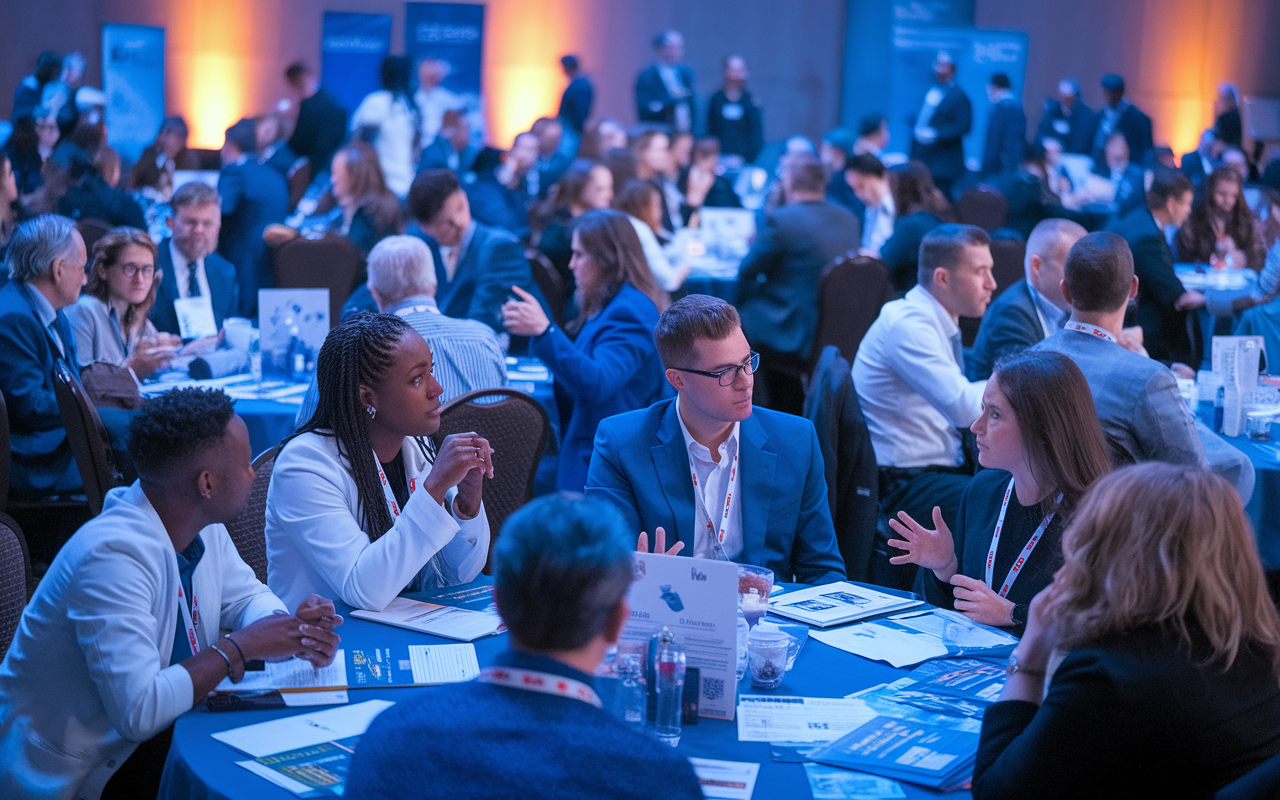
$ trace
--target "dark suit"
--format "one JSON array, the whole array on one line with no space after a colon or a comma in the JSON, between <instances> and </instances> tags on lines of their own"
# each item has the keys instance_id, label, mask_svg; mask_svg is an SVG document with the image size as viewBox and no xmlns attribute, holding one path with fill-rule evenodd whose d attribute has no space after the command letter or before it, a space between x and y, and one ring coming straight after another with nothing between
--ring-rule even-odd
<instances>
[{"instance_id":1,"label":"dark suit","mask_svg":"<svg viewBox=\"0 0 1280 800\"><path fill-rule=\"evenodd\" d=\"M129 193L109 186L95 170L87 174L77 183L71 186L57 203L57 212L73 219L99 219L113 226L127 226L147 230L146 218L138 204Z\"/></svg>"},{"instance_id":2,"label":"dark suit","mask_svg":"<svg viewBox=\"0 0 1280 800\"><path fill-rule=\"evenodd\" d=\"M511 294L510 286L517 285L541 300L541 294L534 284L530 269L519 241L507 232L476 222L474 232L451 281L447 277L442 259L435 262L438 285L436 299L441 312L451 317L475 319L489 325L498 333L504 332L500 308Z\"/></svg>"},{"instance_id":3,"label":"dark suit","mask_svg":"<svg viewBox=\"0 0 1280 800\"><path fill-rule=\"evenodd\" d=\"M297 122L292 135L288 141L288 146L299 155L308 158L312 166L312 176L329 170L333 156L347 137L347 112L332 94L321 86L316 93L300 102Z\"/></svg>"},{"instance_id":4,"label":"dark suit","mask_svg":"<svg viewBox=\"0 0 1280 800\"><path fill-rule=\"evenodd\" d=\"M1116 182L1116 191L1114 201L1116 219L1123 217L1140 207L1145 208L1145 177L1144 170L1131 160L1127 167ZM1095 168L1094 173L1111 179L1111 173L1105 162L1100 162Z\"/></svg>"},{"instance_id":5,"label":"dark suit","mask_svg":"<svg viewBox=\"0 0 1280 800\"><path fill-rule=\"evenodd\" d=\"M597 426L606 417L646 407L660 399L667 385L653 335L659 315L653 301L627 283L623 288L600 312L585 323L573 340L555 325L531 341L530 352L545 363L555 377L555 393L564 432L556 478L557 490L583 492Z\"/></svg>"},{"instance_id":6,"label":"dark suit","mask_svg":"<svg viewBox=\"0 0 1280 800\"><path fill-rule=\"evenodd\" d=\"M190 149L183 149L174 156L173 161L175 170L200 170L200 157ZM157 143L153 143L146 148L139 157L139 162L156 163L163 152Z\"/></svg>"},{"instance_id":7,"label":"dark suit","mask_svg":"<svg viewBox=\"0 0 1280 800\"><path fill-rule=\"evenodd\" d=\"M1147 153L1153 149L1152 123L1151 118L1130 103L1123 110L1111 131L1122 133L1129 147L1131 163L1140 165L1144 164ZM1102 134L1102 121L1106 109L1102 109L1099 116L1099 124L1095 133L1092 151L1095 163L1106 165L1103 150L1106 138Z\"/></svg>"},{"instance_id":8,"label":"dark suit","mask_svg":"<svg viewBox=\"0 0 1280 800\"><path fill-rule=\"evenodd\" d=\"M953 82L945 89L945 93L927 124L936 131L936 139L928 145L912 139L909 157L923 162L944 194L949 194L951 185L966 174L963 137L970 132L972 111L970 100L960 87Z\"/></svg>"},{"instance_id":9,"label":"dark suit","mask_svg":"<svg viewBox=\"0 0 1280 800\"><path fill-rule=\"evenodd\" d=\"M1086 227L1096 224L1088 214L1063 207L1059 198L1049 190L1043 179L1020 168L1015 172L1005 174L996 184L1009 203L1009 214L1004 227L1018 231L1025 241L1038 223L1049 218L1063 218L1075 221Z\"/></svg>"},{"instance_id":10,"label":"dark suit","mask_svg":"<svg viewBox=\"0 0 1280 800\"><path fill-rule=\"evenodd\" d=\"M469 172L477 154L475 148L469 146L460 153L447 138L438 135L422 151L418 169L419 172L435 169L449 169L460 175Z\"/></svg>"},{"instance_id":11,"label":"dark suit","mask_svg":"<svg viewBox=\"0 0 1280 800\"><path fill-rule=\"evenodd\" d=\"M992 302L983 316L973 348L966 355L966 374L971 381L989 379L995 362L1002 356L1021 351L1044 340L1044 331L1030 287L1024 278L1009 287ZM1054 319L1049 322L1055 326L1060 319Z\"/></svg>"},{"instance_id":12,"label":"dark suit","mask_svg":"<svg viewBox=\"0 0 1280 800\"><path fill-rule=\"evenodd\" d=\"M842 170L833 174L828 182L826 190L826 197L830 201L846 208L858 219L861 225L865 228L865 222L866 206L856 195L846 179L846 172Z\"/></svg>"},{"instance_id":13,"label":"dark suit","mask_svg":"<svg viewBox=\"0 0 1280 800\"><path fill-rule=\"evenodd\" d=\"M857 248L861 241L861 224L846 208L824 201L791 203L771 211L741 266L738 277L736 305L741 316L743 331L753 345L766 347L775 352L808 357L816 330L819 281L824 267L835 258Z\"/></svg>"},{"instance_id":14,"label":"dark suit","mask_svg":"<svg viewBox=\"0 0 1280 800\"><path fill-rule=\"evenodd\" d=\"M58 310L55 324L66 352L65 358L59 351L52 335L42 322L29 292L39 291L23 282L9 279L0 289L0 387L7 405L11 454L10 497L27 499L50 495L57 491L72 491L81 486L53 389L53 372L56 364L63 363L73 374L78 374L73 332L64 314Z\"/></svg>"},{"instance_id":15,"label":"dark suit","mask_svg":"<svg viewBox=\"0 0 1280 800\"><path fill-rule=\"evenodd\" d=\"M919 249L924 236L934 228L942 224L942 220L929 211L920 210L905 216L900 216L896 219L892 236L881 246L881 259L888 269L895 289L900 292L906 292L917 284Z\"/></svg>"},{"instance_id":16,"label":"dark suit","mask_svg":"<svg viewBox=\"0 0 1280 800\"><path fill-rule=\"evenodd\" d=\"M744 90L741 98L736 103L729 100L723 90L718 90L710 99L707 117L707 134L719 138L721 145L721 152L725 155L738 155L748 163L753 162L763 148L764 142L761 111L749 91Z\"/></svg>"},{"instance_id":17,"label":"dark suit","mask_svg":"<svg viewBox=\"0 0 1280 800\"><path fill-rule=\"evenodd\" d=\"M990 112L981 166L981 172L986 175L994 175L1016 170L1021 163L1026 140L1027 120L1020 101L1013 97L1006 97L994 106Z\"/></svg>"},{"instance_id":18,"label":"dark suit","mask_svg":"<svg viewBox=\"0 0 1280 800\"><path fill-rule=\"evenodd\" d=\"M1200 186L1208 175L1212 172L1214 165L1197 150L1183 155L1180 164L1180 171L1190 179L1195 186Z\"/></svg>"},{"instance_id":19,"label":"dark suit","mask_svg":"<svg viewBox=\"0 0 1280 800\"><path fill-rule=\"evenodd\" d=\"M205 270L215 322L220 329L225 318L237 315L239 286L238 288L236 269L231 263L215 252L205 257L204 262ZM157 268L163 271L163 276L150 317L158 331L180 334L174 301L180 297L170 247L172 239L166 239L158 245Z\"/></svg>"},{"instance_id":20,"label":"dark suit","mask_svg":"<svg viewBox=\"0 0 1280 800\"><path fill-rule=\"evenodd\" d=\"M562 95L558 116L564 125L579 134L583 132L585 122L589 118L593 102L594 91L591 82L585 77L580 75L572 79Z\"/></svg>"},{"instance_id":21,"label":"dark suit","mask_svg":"<svg viewBox=\"0 0 1280 800\"><path fill-rule=\"evenodd\" d=\"M814 584L843 580L845 575L831 520L823 460L815 429L807 419L758 407L739 425L741 525L743 546L737 562L768 567L780 580ZM655 531L659 525L665 528L670 546L673 537L683 542L686 556L694 552L695 505L688 452L674 400L663 400L650 407L605 419L598 427L587 482L587 494L607 498L621 509L631 531Z\"/></svg>"},{"instance_id":22,"label":"dark suit","mask_svg":"<svg viewBox=\"0 0 1280 800\"><path fill-rule=\"evenodd\" d=\"M1071 651L1054 672L1043 704L1015 700L996 702L986 709L973 777L974 800L1001 798L1212 798L1216 791L1280 752L1280 686L1268 658L1245 644L1228 670L1211 660L1203 635L1193 621L1191 649L1168 630L1145 626L1084 644Z\"/></svg>"},{"instance_id":23,"label":"dark suit","mask_svg":"<svg viewBox=\"0 0 1280 800\"><path fill-rule=\"evenodd\" d=\"M279 144L266 159L259 158L259 163L269 166L281 174L286 180L291 176L293 169L302 158L299 154L290 147L287 142ZM312 174L316 173L324 167L312 164Z\"/></svg>"},{"instance_id":24,"label":"dark suit","mask_svg":"<svg viewBox=\"0 0 1280 800\"><path fill-rule=\"evenodd\" d=\"M477 176L475 181L464 186L470 205L473 218L477 221L489 226L507 231L518 237L522 237L529 229L529 220L527 206L527 195L514 190L499 182L493 172L486 172Z\"/></svg>"},{"instance_id":25,"label":"dark suit","mask_svg":"<svg viewBox=\"0 0 1280 800\"><path fill-rule=\"evenodd\" d=\"M635 97L639 122L659 123L677 127L676 107L682 105L688 108L688 117L691 127L694 117L694 73L688 66L680 65L675 67L679 82L688 93L682 97L673 97L664 82L656 65L652 65L638 74L635 86Z\"/></svg>"},{"instance_id":26,"label":"dark suit","mask_svg":"<svg viewBox=\"0 0 1280 800\"><path fill-rule=\"evenodd\" d=\"M1139 280L1136 321L1143 329L1145 346L1150 356L1158 361L1192 363L1192 356L1187 327L1187 312L1175 310L1175 303L1186 291L1175 273L1173 252L1150 212L1143 206L1114 221L1108 229L1122 236L1128 243L1133 255L1135 273Z\"/></svg>"},{"instance_id":27,"label":"dark suit","mask_svg":"<svg viewBox=\"0 0 1280 800\"><path fill-rule=\"evenodd\" d=\"M1044 112L1036 131L1036 140L1041 141L1046 138L1054 138L1061 142L1065 152L1077 154L1090 154L1098 120L1098 114L1078 100L1074 103L1070 115L1064 111L1059 100L1055 98L1047 98L1044 104Z\"/></svg>"},{"instance_id":28,"label":"dark suit","mask_svg":"<svg viewBox=\"0 0 1280 800\"><path fill-rule=\"evenodd\" d=\"M235 266L239 289L238 315L251 318L256 312L258 288L272 288L274 281L262 232L268 225L283 222L289 213L289 191L286 178L272 166L259 163L251 157L241 163L224 165L219 178L218 191L221 197L222 221L217 252Z\"/></svg>"}]
</instances>

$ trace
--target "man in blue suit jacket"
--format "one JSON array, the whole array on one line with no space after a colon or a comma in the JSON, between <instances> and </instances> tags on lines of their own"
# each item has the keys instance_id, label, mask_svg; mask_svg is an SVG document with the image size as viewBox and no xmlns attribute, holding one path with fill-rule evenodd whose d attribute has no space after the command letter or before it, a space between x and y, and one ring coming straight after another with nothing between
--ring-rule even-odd
<instances>
[{"instance_id":1,"label":"man in blue suit jacket","mask_svg":"<svg viewBox=\"0 0 1280 800\"><path fill-rule=\"evenodd\" d=\"M656 344L677 398L603 420L598 427L587 479L587 495L611 499L622 511L632 531L674 533L679 548L697 557L722 558L770 568L780 581L826 583L846 578L829 510L823 460L815 429L807 419L764 409L753 409L751 397L758 356L751 352L734 308L718 298L691 294L666 309L655 331Z\"/></svg>"},{"instance_id":2,"label":"man in blue suit jacket","mask_svg":"<svg viewBox=\"0 0 1280 800\"><path fill-rule=\"evenodd\" d=\"M936 83L926 94L920 111L914 123L910 157L925 164L939 189L950 198L952 185L966 174L963 137L969 133L972 120L971 101L955 81L956 65L948 52L940 51L933 65Z\"/></svg>"},{"instance_id":3,"label":"man in blue suit jacket","mask_svg":"<svg viewBox=\"0 0 1280 800\"><path fill-rule=\"evenodd\" d=\"M1135 164L1144 165L1147 154L1154 148L1151 118L1129 102L1125 96L1125 82L1119 75L1109 74L1102 77L1102 87L1108 103L1100 111L1098 124L1094 136L1092 153L1096 164L1105 160L1103 151L1108 137L1117 132L1123 135L1128 145L1131 159Z\"/></svg>"},{"instance_id":4,"label":"man in blue suit jacket","mask_svg":"<svg viewBox=\"0 0 1280 800\"><path fill-rule=\"evenodd\" d=\"M86 247L70 218L44 214L18 227L7 251L11 279L0 288L0 388L7 406L11 453L10 497L32 499L83 488L62 421L53 388L53 372L59 363L78 375L72 330L61 309L76 302L85 279Z\"/></svg>"},{"instance_id":5,"label":"man in blue suit jacket","mask_svg":"<svg viewBox=\"0 0 1280 800\"><path fill-rule=\"evenodd\" d=\"M984 175L992 176L1017 170L1021 163L1026 140L1027 120L1020 100L1013 95L1009 77L1004 73L994 73L991 78L987 89L989 98L993 105L989 118L982 161L981 171Z\"/></svg>"},{"instance_id":6,"label":"man in blue suit jacket","mask_svg":"<svg viewBox=\"0 0 1280 800\"><path fill-rule=\"evenodd\" d=\"M642 123L656 123L669 126L678 131L691 131L694 117L694 73L689 67L680 63L684 57L684 39L678 31L671 30L660 34L653 43L656 58L655 63L639 73L636 80L635 93L638 120Z\"/></svg>"},{"instance_id":7,"label":"man in blue suit jacket","mask_svg":"<svg viewBox=\"0 0 1280 800\"><path fill-rule=\"evenodd\" d=\"M251 120L243 119L227 130L222 155L224 165L219 178L218 192L221 197L222 222L218 252L235 266L238 274L239 295L238 314L243 317L255 316L257 308L257 289L274 287L274 277L271 271L263 232L269 224L282 223L289 212L289 191L286 179L274 167L259 163L254 157L256 141L255 123Z\"/></svg>"},{"instance_id":8,"label":"man in blue suit jacket","mask_svg":"<svg viewBox=\"0 0 1280 800\"><path fill-rule=\"evenodd\" d=\"M238 286L235 266L214 252L221 225L221 200L216 190L204 183L193 181L182 186L174 193L171 203L173 214L168 221L173 235L158 246L157 268L164 273L150 317L158 330L174 334L181 334L174 302L181 298L209 296L216 327L221 328L224 319L237 313Z\"/></svg>"}]
</instances>

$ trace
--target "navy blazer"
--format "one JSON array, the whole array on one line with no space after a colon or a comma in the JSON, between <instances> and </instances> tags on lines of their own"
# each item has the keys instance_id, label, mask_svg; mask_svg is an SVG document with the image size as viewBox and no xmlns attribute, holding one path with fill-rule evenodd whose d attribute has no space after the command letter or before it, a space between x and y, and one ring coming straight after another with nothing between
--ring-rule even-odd
<instances>
[{"instance_id":1,"label":"navy blazer","mask_svg":"<svg viewBox=\"0 0 1280 800\"><path fill-rule=\"evenodd\" d=\"M597 315L586 321L574 341L554 325L531 341L531 352L546 363L555 378L555 392L564 433L557 473L557 490L582 492L587 480L587 472L597 427L603 418L649 406L662 397L666 384L663 367L656 348L653 332L659 317L657 306L644 294L627 283Z\"/></svg>"},{"instance_id":2,"label":"navy blazer","mask_svg":"<svg viewBox=\"0 0 1280 800\"><path fill-rule=\"evenodd\" d=\"M204 258L205 268L215 322L220 329L225 318L236 314L239 289L235 266L215 252ZM180 334L174 301L180 297L174 273L174 267L170 247L171 239L166 239L158 245L157 268L164 272L150 316L158 331Z\"/></svg>"},{"instance_id":3,"label":"navy blazer","mask_svg":"<svg viewBox=\"0 0 1280 800\"><path fill-rule=\"evenodd\" d=\"M1029 285L1024 277L1001 293L991 304L983 316L973 348L966 355L966 373L970 380L985 380L990 377L995 363L1000 357L1026 349L1044 340L1044 332Z\"/></svg>"},{"instance_id":4,"label":"navy blazer","mask_svg":"<svg viewBox=\"0 0 1280 800\"><path fill-rule=\"evenodd\" d=\"M993 175L1016 170L1021 164L1026 138L1027 120L1020 101L1012 96L1002 100L991 109L988 123L980 172L987 175Z\"/></svg>"},{"instance_id":5,"label":"navy blazer","mask_svg":"<svg viewBox=\"0 0 1280 800\"><path fill-rule=\"evenodd\" d=\"M511 233L476 222L475 230L452 279L447 278L442 260L435 261L438 285L436 299L442 313L452 317L475 319L489 325L498 333L504 332L501 307L511 294L510 287L515 284L536 297L546 310L546 304L533 281L531 270L520 243Z\"/></svg>"},{"instance_id":6,"label":"navy blazer","mask_svg":"<svg viewBox=\"0 0 1280 800\"><path fill-rule=\"evenodd\" d=\"M250 159L241 164L229 164L223 167L218 181L218 192L221 197L222 219L218 252L236 268L238 286L238 314L243 317L253 317L257 308L257 289L274 287L274 279L262 233L268 225L283 222L289 213L289 191L286 179L275 167Z\"/></svg>"},{"instance_id":7,"label":"navy blazer","mask_svg":"<svg viewBox=\"0 0 1280 800\"><path fill-rule=\"evenodd\" d=\"M0 385L7 407L11 454L10 496L32 498L53 494L61 478L72 469L72 454L53 389L53 370L58 361L64 363L74 376L78 373L74 337L69 323L62 311L58 311L55 324L66 350L65 359L59 352L52 336L42 322L28 292L38 291L21 281L9 280L0 289Z\"/></svg>"},{"instance_id":8,"label":"navy blazer","mask_svg":"<svg viewBox=\"0 0 1280 800\"><path fill-rule=\"evenodd\" d=\"M1065 153L1090 154L1098 122L1098 114L1079 100L1075 102L1069 115L1064 112L1058 99L1054 97L1045 100L1044 112L1036 131L1036 141L1041 141L1045 138L1053 138L1062 142Z\"/></svg>"},{"instance_id":9,"label":"navy blazer","mask_svg":"<svg viewBox=\"0 0 1280 800\"><path fill-rule=\"evenodd\" d=\"M1130 159L1133 164L1143 165L1147 154L1153 147L1152 121L1150 117L1130 103L1120 115L1112 131L1122 133L1130 149ZM1104 147L1105 141L1097 141L1096 131L1093 152L1095 163L1105 165ZM1099 113L1099 121L1101 121L1105 109Z\"/></svg>"},{"instance_id":10,"label":"navy blazer","mask_svg":"<svg viewBox=\"0 0 1280 800\"><path fill-rule=\"evenodd\" d=\"M772 569L778 580L818 584L846 579L831 519L822 453L813 423L801 417L756 407L750 417L740 423L741 482L740 503L743 549L736 560ZM684 544L683 554L693 554L695 527L695 505L688 453L674 400L663 400L648 408L611 417L599 423L585 493L608 498L620 508L632 530L652 533L660 526Z\"/></svg>"},{"instance_id":11,"label":"navy blazer","mask_svg":"<svg viewBox=\"0 0 1280 800\"><path fill-rule=\"evenodd\" d=\"M1133 257L1135 274L1139 280L1136 321L1143 328L1144 344L1152 360L1192 364L1193 358L1187 324L1188 312L1176 310L1176 303L1186 290L1174 270L1174 254L1163 233L1145 205L1113 221L1107 229L1123 237L1129 245Z\"/></svg>"},{"instance_id":12,"label":"navy blazer","mask_svg":"<svg viewBox=\"0 0 1280 800\"><path fill-rule=\"evenodd\" d=\"M932 115L928 125L936 130L936 140L928 145L911 139L910 158L922 161L935 178L955 180L966 174L965 160L962 137L970 132L972 118L971 101L957 83L952 83Z\"/></svg>"},{"instance_id":13,"label":"navy blazer","mask_svg":"<svg viewBox=\"0 0 1280 800\"><path fill-rule=\"evenodd\" d=\"M589 118L593 102L594 90L592 85L586 77L579 75L572 79L563 92L558 112L558 117L565 126L578 133L584 130L585 122Z\"/></svg>"},{"instance_id":14,"label":"navy blazer","mask_svg":"<svg viewBox=\"0 0 1280 800\"><path fill-rule=\"evenodd\" d=\"M676 106L683 104L688 106L690 123L694 118L694 76L690 67L681 65L675 67L680 83L689 91L689 95L678 99L672 97L663 81L656 65L651 65L637 75L635 91L638 118L640 122L659 123L674 126L676 122Z\"/></svg>"}]
</instances>

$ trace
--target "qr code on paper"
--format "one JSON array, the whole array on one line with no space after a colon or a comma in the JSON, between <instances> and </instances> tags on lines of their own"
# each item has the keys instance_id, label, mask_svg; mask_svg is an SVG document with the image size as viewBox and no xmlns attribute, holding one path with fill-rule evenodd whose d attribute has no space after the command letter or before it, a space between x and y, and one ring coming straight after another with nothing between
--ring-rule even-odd
<instances>
[{"instance_id":1,"label":"qr code on paper","mask_svg":"<svg viewBox=\"0 0 1280 800\"><path fill-rule=\"evenodd\" d=\"M704 676L702 679L702 695L705 700L718 700L724 696L725 688L725 683L723 679Z\"/></svg>"}]
</instances>

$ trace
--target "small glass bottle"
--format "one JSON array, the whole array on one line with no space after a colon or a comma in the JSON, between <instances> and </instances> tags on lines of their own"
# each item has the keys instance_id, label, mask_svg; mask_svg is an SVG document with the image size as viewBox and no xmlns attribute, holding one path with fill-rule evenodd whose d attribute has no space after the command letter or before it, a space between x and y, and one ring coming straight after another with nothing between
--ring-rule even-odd
<instances>
[{"instance_id":1,"label":"small glass bottle","mask_svg":"<svg viewBox=\"0 0 1280 800\"><path fill-rule=\"evenodd\" d=\"M681 735L682 701L686 664L686 655L666 626L659 633L654 666L657 699L655 721L655 732L660 741L673 747L678 746Z\"/></svg>"},{"instance_id":2,"label":"small glass bottle","mask_svg":"<svg viewBox=\"0 0 1280 800\"><path fill-rule=\"evenodd\" d=\"M614 669L618 680L615 699L618 717L624 722L637 729L644 729L646 725L648 691L640 655L627 653L619 654L614 664Z\"/></svg>"}]
</instances>

